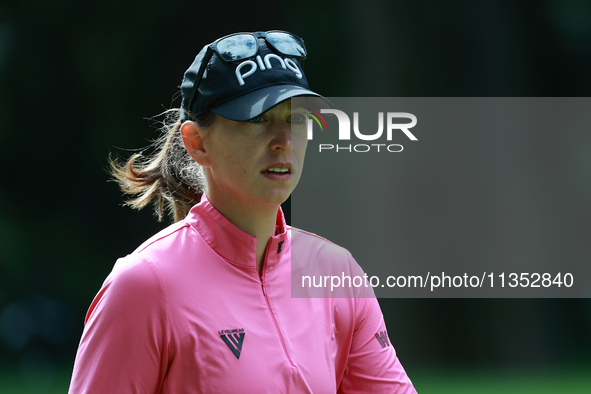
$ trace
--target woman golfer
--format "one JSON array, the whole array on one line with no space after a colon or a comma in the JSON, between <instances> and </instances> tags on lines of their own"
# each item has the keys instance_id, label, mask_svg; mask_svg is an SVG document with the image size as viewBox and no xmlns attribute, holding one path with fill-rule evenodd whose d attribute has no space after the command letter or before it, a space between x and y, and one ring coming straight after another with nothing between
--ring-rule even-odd
<instances>
[{"instance_id":1,"label":"woman golfer","mask_svg":"<svg viewBox=\"0 0 591 394\"><path fill-rule=\"evenodd\" d=\"M415 393L414 389L387 338L383 317L375 297L325 298L291 298L291 266L330 267L348 275L360 271L349 252L313 234L287 227L280 206L294 189L301 175L307 142L307 110L291 103L293 97L325 101L309 89L302 65L307 53L302 39L285 31L230 34L204 47L185 74L181 87L182 109L171 112L154 154L146 159L134 154L124 166L113 164L114 174L125 191L136 196L130 203L138 209L155 200L159 217L169 211L177 222L151 238L131 254L118 260L89 308L74 367L69 393Z\"/></svg>"}]
</instances>

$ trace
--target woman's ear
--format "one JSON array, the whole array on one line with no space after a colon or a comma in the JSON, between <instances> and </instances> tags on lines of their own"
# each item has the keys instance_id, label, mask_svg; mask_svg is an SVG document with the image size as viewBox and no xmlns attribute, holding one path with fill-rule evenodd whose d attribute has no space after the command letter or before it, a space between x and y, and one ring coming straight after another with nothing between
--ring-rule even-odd
<instances>
[{"instance_id":1,"label":"woman's ear","mask_svg":"<svg viewBox=\"0 0 591 394\"><path fill-rule=\"evenodd\" d=\"M207 166L209 159L204 144L204 129L195 122L193 121L185 121L181 126L180 130L186 150L195 161L202 166Z\"/></svg>"}]
</instances>

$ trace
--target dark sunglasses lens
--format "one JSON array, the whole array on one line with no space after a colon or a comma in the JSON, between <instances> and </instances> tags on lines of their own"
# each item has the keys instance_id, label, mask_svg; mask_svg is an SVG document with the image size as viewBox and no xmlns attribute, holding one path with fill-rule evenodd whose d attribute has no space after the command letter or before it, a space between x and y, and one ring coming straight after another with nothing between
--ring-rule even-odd
<instances>
[{"instance_id":1,"label":"dark sunglasses lens","mask_svg":"<svg viewBox=\"0 0 591 394\"><path fill-rule=\"evenodd\" d=\"M230 62L233 61L254 56L257 52L257 45L256 38L249 34L239 34L222 39L216 43L216 48L218 53L224 61Z\"/></svg>"},{"instance_id":2,"label":"dark sunglasses lens","mask_svg":"<svg viewBox=\"0 0 591 394\"><path fill-rule=\"evenodd\" d=\"M305 57L307 53L305 48L301 40L291 34L280 32L268 32L267 35L267 40L279 51L284 54L299 57Z\"/></svg>"}]
</instances>

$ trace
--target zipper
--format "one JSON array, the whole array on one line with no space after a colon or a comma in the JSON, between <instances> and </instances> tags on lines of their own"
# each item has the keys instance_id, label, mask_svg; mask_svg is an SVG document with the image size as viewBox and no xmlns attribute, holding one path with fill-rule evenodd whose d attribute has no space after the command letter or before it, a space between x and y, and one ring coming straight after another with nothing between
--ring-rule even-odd
<instances>
[{"instance_id":1,"label":"zipper","mask_svg":"<svg viewBox=\"0 0 591 394\"><path fill-rule=\"evenodd\" d=\"M271 316L273 322L286 358L293 369L295 366L289 355L280 329L275 317L268 298L265 289L265 283L266 263L269 249L269 245L273 242L269 241L266 248L263 263L262 270L262 274L260 278L262 291L265 300L267 305L268 310Z\"/></svg>"}]
</instances>

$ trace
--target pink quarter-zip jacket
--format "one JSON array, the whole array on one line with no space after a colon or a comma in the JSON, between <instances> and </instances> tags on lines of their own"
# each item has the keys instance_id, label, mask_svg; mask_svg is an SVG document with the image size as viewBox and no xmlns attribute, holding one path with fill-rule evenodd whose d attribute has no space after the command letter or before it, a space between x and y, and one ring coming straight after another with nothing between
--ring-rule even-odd
<instances>
[{"instance_id":1,"label":"pink quarter-zip jacket","mask_svg":"<svg viewBox=\"0 0 591 394\"><path fill-rule=\"evenodd\" d=\"M311 252L303 253L309 261L297 261L299 266L308 264L357 265L348 251L320 237L286 226L281 209L278 214L276 235L268 241L262 275L256 267L256 239L238 229L219 213L204 196L199 204L193 207L185 220L175 223L148 240L130 255L118 260L89 308L77 354L69 393L168 393L172 394L229 393L416 393L389 340L380 307L375 298L291 298L291 248Z\"/></svg>"}]
</instances>

